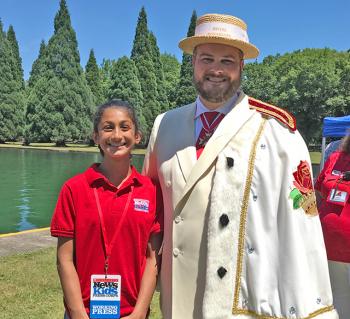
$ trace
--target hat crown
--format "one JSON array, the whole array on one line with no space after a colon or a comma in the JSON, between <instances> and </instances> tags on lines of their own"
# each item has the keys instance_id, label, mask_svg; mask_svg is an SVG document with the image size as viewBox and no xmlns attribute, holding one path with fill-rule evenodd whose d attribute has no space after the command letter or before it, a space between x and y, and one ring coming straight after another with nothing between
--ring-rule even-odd
<instances>
[{"instance_id":1,"label":"hat crown","mask_svg":"<svg viewBox=\"0 0 350 319\"><path fill-rule=\"evenodd\" d=\"M259 55L259 50L254 45L250 43L247 32L247 26L244 21L234 16L221 14L205 14L197 19L196 24L195 32L194 36L186 38L180 41L179 46L185 53L192 54L195 47L201 44L222 44L235 47L242 51L245 59L255 58Z\"/></svg>"},{"instance_id":2,"label":"hat crown","mask_svg":"<svg viewBox=\"0 0 350 319\"><path fill-rule=\"evenodd\" d=\"M249 43L246 24L242 20L232 16L216 14L208 14L201 17L197 20L195 31L195 36L216 37L227 39L238 40L247 43Z\"/></svg>"},{"instance_id":3,"label":"hat crown","mask_svg":"<svg viewBox=\"0 0 350 319\"><path fill-rule=\"evenodd\" d=\"M247 27L246 23L242 20L236 17L228 15L220 14L205 14L197 19L196 26L197 26L203 23L215 22L219 22L231 24L239 26L241 28L246 31Z\"/></svg>"}]
</instances>

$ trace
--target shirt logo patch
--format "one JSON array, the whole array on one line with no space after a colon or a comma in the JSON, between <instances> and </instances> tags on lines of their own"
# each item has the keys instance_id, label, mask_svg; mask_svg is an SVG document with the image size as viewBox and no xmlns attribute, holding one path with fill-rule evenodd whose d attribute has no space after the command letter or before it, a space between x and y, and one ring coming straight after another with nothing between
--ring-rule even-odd
<instances>
[{"instance_id":1,"label":"shirt logo patch","mask_svg":"<svg viewBox=\"0 0 350 319\"><path fill-rule=\"evenodd\" d=\"M136 199L135 197L134 202L134 210L137 211L148 213L149 213L149 200L141 199Z\"/></svg>"}]
</instances>

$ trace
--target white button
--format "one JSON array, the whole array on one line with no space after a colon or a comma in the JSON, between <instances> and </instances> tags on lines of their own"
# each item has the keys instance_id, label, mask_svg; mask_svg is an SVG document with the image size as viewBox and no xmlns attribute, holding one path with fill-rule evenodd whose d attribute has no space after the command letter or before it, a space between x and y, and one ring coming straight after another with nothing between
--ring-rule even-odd
<instances>
[{"instance_id":1,"label":"white button","mask_svg":"<svg viewBox=\"0 0 350 319\"><path fill-rule=\"evenodd\" d=\"M181 222L182 220L183 219L179 216L176 216L175 219L175 223L177 224Z\"/></svg>"},{"instance_id":2,"label":"white button","mask_svg":"<svg viewBox=\"0 0 350 319\"><path fill-rule=\"evenodd\" d=\"M174 248L173 250L173 254L175 258L176 257L180 254L180 250L178 248Z\"/></svg>"},{"instance_id":3,"label":"white button","mask_svg":"<svg viewBox=\"0 0 350 319\"><path fill-rule=\"evenodd\" d=\"M170 187L172 185L171 182L172 181L167 181L166 184L167 187Z\"/></svg>"}]
</instances>

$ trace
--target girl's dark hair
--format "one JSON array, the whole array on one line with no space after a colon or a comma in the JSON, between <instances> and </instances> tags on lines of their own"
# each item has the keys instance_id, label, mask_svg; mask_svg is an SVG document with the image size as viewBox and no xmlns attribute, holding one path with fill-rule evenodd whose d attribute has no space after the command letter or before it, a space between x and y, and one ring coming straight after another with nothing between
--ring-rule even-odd
<instances>
[{"instance_id":1,"label":"girl's dark hair","mask_svg":"<svg viewBox=\"0 0 350 319\"><path fill-rule=\"evenodd\" d=\"M346 153L349 154L350 154L350 128L347 132L347 135L343 138L341 146L341 150Z\"/></svg>"},{"instance_id":2,"label":"girl's dark hair","mask_svg":"<svg viewBox=\"0 0 350 319\"><path fill-rule=\"evenodd\" d=\"M100 122L105 110L109 108L121 108L127 111L127 112L135 127L135 132L137 132L141 133L140 131L138 122L135 110L128 102L121 100L117 99L113 99L99 106L94 116L93 123L93 128L95 133L99 132L98 131L98 126Z\"/></svg>"}]
</instances>

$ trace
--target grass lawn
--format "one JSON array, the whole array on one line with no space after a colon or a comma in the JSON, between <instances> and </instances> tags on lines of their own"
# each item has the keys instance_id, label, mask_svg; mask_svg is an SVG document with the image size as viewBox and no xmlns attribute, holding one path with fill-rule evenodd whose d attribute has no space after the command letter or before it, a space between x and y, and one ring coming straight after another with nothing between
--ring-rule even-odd
<instances>
[{"instance_id":1,"label":"grass lawn","mask_svg":"<svg viewBox=\"0 0 350 319\"><path fill-rule=\"evenodd\" d=\"M64 307L63 309L62 294L59 279L56 270L55 260L56 248L48 248L31 253L0 257L0 289L1 293L0 304L0 317L3 319L24 318L29 319L63 319ZM156 292L152 302L150 319L161 319L160 311L158 305L159 296Z\"/></svg>"},{"instance_id":2,"label":"grass lawn","mask_svg":"<svg viewBox=\"0 0 350 319\"><path fill-rule=\"evenodd\" d=\"M321 160L321 152L310 152L311 162L313 164L319 164Z\"/></svg>"}]
</instances>

